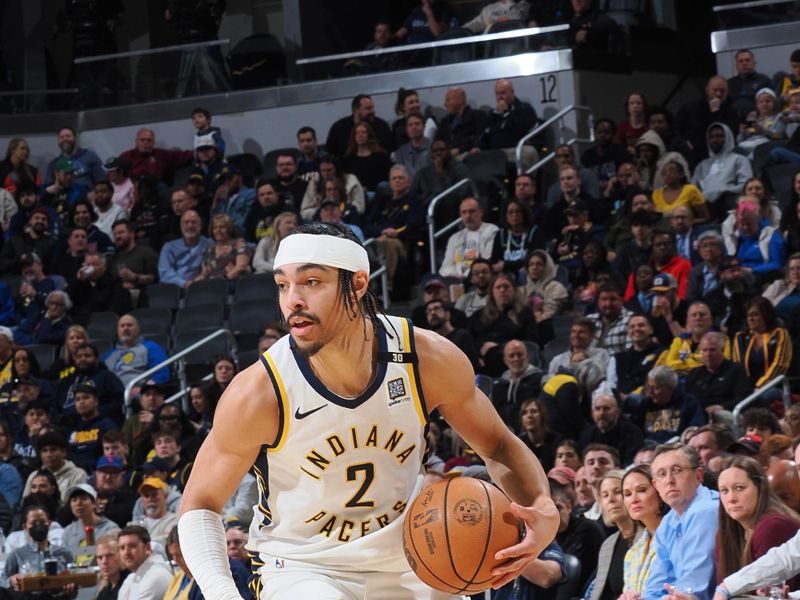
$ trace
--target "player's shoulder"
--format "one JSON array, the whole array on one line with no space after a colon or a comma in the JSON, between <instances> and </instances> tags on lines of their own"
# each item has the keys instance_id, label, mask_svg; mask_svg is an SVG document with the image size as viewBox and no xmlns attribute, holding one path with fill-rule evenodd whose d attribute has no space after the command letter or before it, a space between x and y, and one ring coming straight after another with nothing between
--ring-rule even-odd
<instances>
[{"instance_id":1,"label":"player's shoulder","mask_svg":"<svg viewBox=\"0 0 800 600\"><path fill-rule=\"evenodd\" d=\"M469 360L460 349L447 339L432 331L424 329L415 329L415 346L421 381L426 389L430 387L453 391L466 381L471 388L474 378L474 372Z\"/></svg>"},{"instance_id":2,"label":"player's shoulder","mask_svg":"<svg viewBox=\"0 0 800 600\"><path fill-rule=\"evenodd\" d=\"M265 437L263 443L271 443L277 433L279 426L279 414L277 394L265 367L259 360L236 375L223 394L215 413L214 426L229 427L244 433L257 423L257 429L252 433Z\"/></svg>"}]
</instances>

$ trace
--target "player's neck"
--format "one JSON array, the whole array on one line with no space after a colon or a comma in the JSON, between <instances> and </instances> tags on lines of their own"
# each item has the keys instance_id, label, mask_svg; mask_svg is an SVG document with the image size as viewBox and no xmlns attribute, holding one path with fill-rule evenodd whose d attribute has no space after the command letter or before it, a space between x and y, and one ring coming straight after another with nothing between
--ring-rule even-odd
<instances>
[{"instance_id":1,"label":"player's neck","mask_svg":"<svg viewBox=\"0 0 800 600\"><path fill-rule=\"evenodd\" d=\"M371 324L367 323L367 335L365 340L363 325L360 318L348 325L345 330L331 340L318 352L309 358L309 364L317 377L332 391L338 395L348 398L357 397L367 388L374 377L377 360L377 339Z\"/></svg>"}]
</instances>

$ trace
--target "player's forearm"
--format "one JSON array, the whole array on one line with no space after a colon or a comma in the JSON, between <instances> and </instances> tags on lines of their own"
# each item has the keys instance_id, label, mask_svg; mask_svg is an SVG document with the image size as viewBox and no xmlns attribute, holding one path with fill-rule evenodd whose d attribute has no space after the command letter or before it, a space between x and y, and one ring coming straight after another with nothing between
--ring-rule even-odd
<instances>
[{"instance_id":1,"label":"player's forearm","mask_svg":"<svg viewBox=\"0 0 800 600\"><path fill-rule=\"evenodd\" d=\"M546 476L539 461L531 451L518 438L509 434L494 456L484 457L488 471L494 482L514 501L525 506L532 506L537 498L543 495L549 498L549 487Z\"/></svg>"}]
</instances>

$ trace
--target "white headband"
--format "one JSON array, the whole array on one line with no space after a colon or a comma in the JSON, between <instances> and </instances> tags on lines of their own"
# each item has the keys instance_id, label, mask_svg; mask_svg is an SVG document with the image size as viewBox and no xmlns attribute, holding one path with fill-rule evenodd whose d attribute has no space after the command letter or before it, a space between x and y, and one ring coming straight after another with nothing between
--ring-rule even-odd
<instances>
[{"instance_id":1,"label":"white headband","mask_svg":"<svg viewBox=\"0 0 800 600\"><path fill-rule=\"evenodd\" d=\"M316 264L338 268L353 272L364 271L369 275L370 267L367 252L362 246L348 239L326 235L300 234L292 234L281 240L273 264L273 268L277 269L291 263Z\"/></svg>"}]
</instances>

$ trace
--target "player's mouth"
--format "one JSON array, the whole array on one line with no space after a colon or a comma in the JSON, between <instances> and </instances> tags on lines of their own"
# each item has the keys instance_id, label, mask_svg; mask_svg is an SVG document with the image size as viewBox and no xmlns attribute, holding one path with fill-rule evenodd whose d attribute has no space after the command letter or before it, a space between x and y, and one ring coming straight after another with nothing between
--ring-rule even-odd
<instances>
[{"instance_id":1,"label":"player's mouth","mask_svg":"<svg viewBox=\"0 0 800 600\"><path fill-rule=\"evenodd\" d=\"M309 319L299 317L297 318L291 319L289 323L291 328L292 333L295 335L301 336L308 333L313 325L317 322L316 321Z\"/></svg>"}]
</instances>

